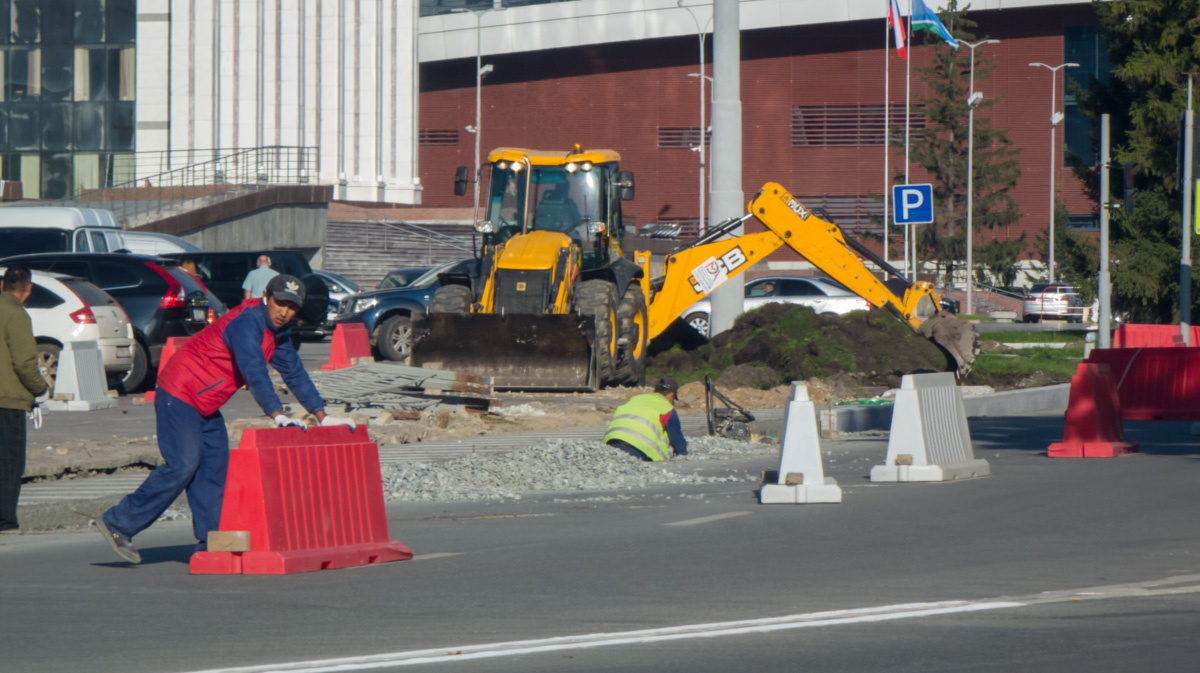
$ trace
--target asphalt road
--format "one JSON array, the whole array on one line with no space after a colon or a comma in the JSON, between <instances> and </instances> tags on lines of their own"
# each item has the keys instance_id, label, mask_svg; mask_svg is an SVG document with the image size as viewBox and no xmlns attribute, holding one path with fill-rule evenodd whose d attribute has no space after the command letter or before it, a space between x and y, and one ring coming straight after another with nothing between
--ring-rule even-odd
<instances>
[{"instance_id":1,"label":"asphalt road","mask_svg":"<svg viewBox=\"0 0 1200 673\"><path fill-rule=\"evenodd\" d=\"M271 670L317 671L425 669L483 671L715 671L776 669L826 671L1056 671L1194 670L1200 650L1200 554L1197 449L1187 423L1127 423L1144 453L1110 460L1050 460L1045 445L1061 436L1062 414L972 419L976 452L993 466L990 478L947 484L871 484L864 476L884 456L885 440L868 437L828 444L828 471L846 490L841 505L761 506L745 482L630 492L616 502L607 494L557 494L510 504L399 504L388 508L391 534L419 554L412 562L278 577L189 575L190 524L161 523L137 538L145 561L136 568L119 561L95 533L0 536L0 633L5 633L1 670L136 673L144 671ZM721 472L775 467L768 458L672 466Z\"/></svg>"}]
</instances>

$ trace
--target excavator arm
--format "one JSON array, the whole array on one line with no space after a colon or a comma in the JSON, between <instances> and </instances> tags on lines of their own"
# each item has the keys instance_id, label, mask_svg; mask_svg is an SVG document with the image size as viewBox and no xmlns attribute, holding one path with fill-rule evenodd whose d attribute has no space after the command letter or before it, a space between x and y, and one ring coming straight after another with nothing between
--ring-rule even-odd
<instances>
[{"instance_id":1,"label":"excavator arm","mask_svg":"<svg viewBox=\"0 0 1200 673\"><path fill-rule=\"evenodd\" d=\"M667 256L663 277L653 282L643 273L644 290L658 289L649 307L648 326L650 338L657 336L689 306L783 245L789 246L823 272L875 306L887 310L919 334L933 341L951 357L960 378L970 371L978 352L978 334L972 325L942 310L939 296L928 282L910 283L899 276L892 268L855 242L847 240L838 226L815 215L777 183L767 183L749 203L749 215L721 224L691 247ZM750 217L755 217L766 227L766 231L729 238L719 238ZM865 265L858 255L867 256L895 275L887 282L881 281ZM639 264L647 265L649 256L639 256Z\"/></svg>"}]
</instances>

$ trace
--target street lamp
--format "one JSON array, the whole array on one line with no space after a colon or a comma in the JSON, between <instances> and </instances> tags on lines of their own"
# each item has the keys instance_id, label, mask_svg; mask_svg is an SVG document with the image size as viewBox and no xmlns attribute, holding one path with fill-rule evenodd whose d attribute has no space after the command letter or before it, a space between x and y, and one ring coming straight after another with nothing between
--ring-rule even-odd
<instances>
[{"instance_id":1,"label":"street lamp","mask_svg":"<svg viewBox=\"0 0 1200 673\"><path fill-rule=\"evenodd\" d=\"M1079 67L1078 63L1071 62L1053 66L1038 62L1029 63L1029 67L1044 67L1050 70L1052 75L1051 117L1050 122L1051 126L1050 143L1050 205L1048 234L1049 232L1049 250L1048 281L1053 283L1055 278L1054 255L1055 240L1054 235L1054 216L1055 194L1054 188L1055 176L1055 127L1064 117L1063 113L1056 111L1056 90L1057 70L1068 67Z\"/></svg>"},{"instance_id":2,"label":"street lamp","mask_svg":"<svg viewBox=\"0 0 1200 673\"><path fill-rule=\"evenodd\" d=\"M702 237L706 231L705 205L706 197L705 162L706 128L706 111L705 80L709 79L704 75L705 57L704 43L707 30L712 21L711 15L702 28L697 17L691 9L683 4L683 0L677 0L676 5L685 10L693 20L696 26L699 48L699 72L697 76L700 87L700 135L698 150L699 164L699 233Z\"/></svg>"},{"instance_id":3,"label":"street lamp","mask_svg":"<svg viewBox=\"0 0 1200 673\"><path fill-rule=\"evenodd\" d=\"M975 92L973 86L974 64L974 52L976 48L984 44L997 44L1000 40L989 39L972 43L960 41L961 45L967 46L971 50L970 61L970 78L969 93L967 102L968 110L968 183L967 187L968 193L966 237L966 264L967 268L966 311L968 315L974 315L973 294L973 137L973 113L982 101L982 94Z\"/></svg>"},{"instance_id":4,"label":"street lamp","mask_svg":"<svg viewBox=\"0 0 1200 673\"><path fill-rule=\"evenodd\" d=\"M474 15L476 24L476 85L475 108L475 125L465 127L467 131L474 134L474 214L473 221L478 222L479 218L481 163L481 87L483 77L494 70L493 65L489 63L485 68L481 63L481 29L480 22L483 14L492 11L500 11L494 7L488 7L478 11L465 8L452 8L451 13L470 13Z\"/></svg>"}]
</instances>

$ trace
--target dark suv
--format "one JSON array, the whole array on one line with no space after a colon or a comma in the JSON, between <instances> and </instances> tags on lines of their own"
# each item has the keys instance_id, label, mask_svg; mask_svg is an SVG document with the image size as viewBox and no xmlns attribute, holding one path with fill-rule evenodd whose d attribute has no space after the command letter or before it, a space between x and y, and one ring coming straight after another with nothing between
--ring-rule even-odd
<instances>
[{"instance_id":1,"label":"dark suv","mask_svg":"<svg viewBox=\"0 0 1200 673\"><path fill-rule=\"evenodd\" d=\"M336 323L363 323L369 333L371 345L384 357L391 360L404 361L408 359L412 342L411 315L429 312L435 292L440 285L440 274L466 274L474 277L478 276L479 263L478 259L471 258L444 264L433 268L404 287L377 290L348 296L340 301Z\"/></svg>"},{"instance_id":2,"label":"dark suv","mask_svg":"<svg viewBox=\"0 0 1200 673\"><path fill-rule=\"evenodd\" d=\"M324 336L332 331L328 321L328 288L320 278L312 274L312 270L302 252L291 250L248 250L242 251L167 253L163 256L177 261L182 265L187 262L195 262L195 272L211 292L227 306L233 308L242 303L244 298L242 285L246 277L257 265L258 256L266 254L272 261L271 268L280 273L292 275L302 280L306 288L306 304L293 326L293 333L305 336Z\"/></svg>"},{"instance_id":3,"label":"dark suv","mask_svg":"<svg viewBox=\"0 0 1200 673\"><path fill-rule=\"evenodd\" d=\"M174 261L151 256L110 253L45 253L10 257L3 260L4 265L20 264L32 269L53 272L86 279L110 294L124 309L134 330L133 366L122 384L126 393L140 389L157 367L162 348L168 337L193 335L209 323L210 304L205 294L195 283L183 282L173 274L176 268Z\"/></svg>"}]
</instances>

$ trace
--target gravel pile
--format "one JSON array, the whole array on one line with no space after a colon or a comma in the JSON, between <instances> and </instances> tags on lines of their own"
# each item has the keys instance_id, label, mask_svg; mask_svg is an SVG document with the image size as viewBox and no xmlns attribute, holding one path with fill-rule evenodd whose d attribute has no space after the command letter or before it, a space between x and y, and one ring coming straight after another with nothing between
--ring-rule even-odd
<instances>
[{"instance_id":1,"label":"gravel pile","mask_svg":"<svg viewBox=\"0 0 1200 673\"><path fill-rule=\"evenodd\" d=\"M595 441L577 440L545 440L529 448L507 453L475 454L443 462L415 462L388 466L382 471L385 498L392 501L467 501L520 500L523 494L541 491L606 491L644 488L659 485L757 481L760 475L743 471L720 476L678 474L660 464L646 462ZM689 440L689 455L672 462L710 460L724 456L778 453L778 445L703 437Z\"/></svg>"}]
</instances>

